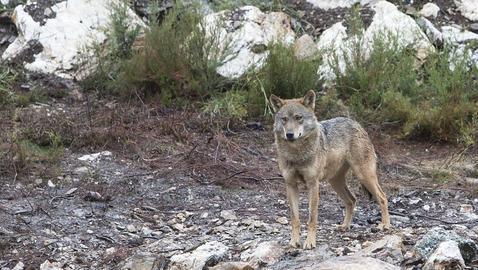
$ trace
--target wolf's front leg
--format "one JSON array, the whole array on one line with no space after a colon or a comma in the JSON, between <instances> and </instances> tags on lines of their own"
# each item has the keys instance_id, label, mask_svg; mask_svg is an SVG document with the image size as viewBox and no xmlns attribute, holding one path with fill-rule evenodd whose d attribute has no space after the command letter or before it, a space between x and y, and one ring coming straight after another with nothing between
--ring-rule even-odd
<instances>
[{"instance_id":1,"label":"wolf's front leg","mask_svg":"<svg viewBox=\"0 0 478 270\"><path fill-rule=\"evenodd\" d=\"M316 242L317 220L318 213L319 193L319 186L318 182L314 179L311 181L307 181L307 185L309 193L309 215L308 226L307 237L303 247L305 249L311 249L316 247Z\"/></svg>"},{"instance_id":2,"label":"wolf's front leg","mask_svg":"<svg viewBox=\"0 0 478 270\"><path fill-rule=\"evenodd\" d=\"M287 195L290 207L291 223L291 228L292 228L290 244L293 247L300 247L300 231L299 208L299 192L297 182L292 180L286 181L286 185Z\"/></svg>"}]
</instances>

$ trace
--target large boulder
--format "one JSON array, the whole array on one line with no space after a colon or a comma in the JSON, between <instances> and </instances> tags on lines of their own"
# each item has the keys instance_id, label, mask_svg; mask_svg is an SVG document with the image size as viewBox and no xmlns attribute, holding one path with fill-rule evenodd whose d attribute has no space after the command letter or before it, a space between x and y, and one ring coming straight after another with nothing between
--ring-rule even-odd
<instances>
[{"instance_id":1,"label":"large boulder","mask_svg":"<svg viewBox=\"0 0 478 270\"><path fill-rule=\"evenodd\" d=\"M77 74L78 66L82 61L81 57L84 53L85 48L95 42L103 43L106 38L104 31L110 24L111 6L121 4L122 0L70 0L57 3L45 8L34 1L29 0L25 5L19 5L14 10L12 18L19 34L15 41L11 43L2 55L2 59L12 60L30 50L30 59L24 65L25 69L34 72L54 74L66 78L74 78ZM133 11L128 9L128 17L131 25L145 26L141 20ZM37 11L43 11L39 16Z\"/></svg>"},{"instance_id":2,"label":"large boulder","mask_svg":"<svg viewBox=\"0 0 478 270\"><path fill-rule=\"evenodd\" d=\"M448 241L442 242L429 258L424 266L423 270L436 270L459 269L464 269L465 265L464 260L460 252L458 245L455 241L450 240Z\"/></svg>"},{"instance_id":3,"label":"large boulder","mask_svg":"<svg viewBox=\"0 0 478 270\"><path fill-rule=\"evenodd\" d=\"M357 49L362 51L364 59L367 59L373 47L374 41L378 38L382 39L400 47L412 47L419 53L435 50L433 46L414 19L398 10L396 6L386 1L380 1L372 5L372 9L376 12L368 28L358 35L348 36L346 27L340 22L333 25L322 33L317 44L318 48L323 54L323 63L319 68L318 73L320 77L326 81L330 81L335 79L335 72L344 73L346 66L346 60L351 58L352 51Z\"/></svg>"},{"instance_id":4,"label":"large boulder","mask_svg":"<svg viewBox=\"0 0 478 270\"><path fill-rule=\"evenodd\" d=\"M458 9L464 17L472 21L478 21L478 2L475 0L454 0L455 4L457 5Z\"/></svg>"},{"instance_id":5,"label":"large boulder","mask_svg":"<svg viewBox=\"0 0 478 270\"><path fill-rule=\"evenodd\" d=\"M270 265L278 262L285 253L284 249L280 243L276 241L266 241L258 244L256 248L246 251L241 254L241 260L250 262L252 266L253 265L259 266L260 265Z\"/></svg>"},{"instance_id":6,"label":"large boulder","mask_svg":"<svg viewBox=\"0 0 478 270\"><path fill-rule=\"evenodd\" d=\"M291 27L289 16L282 12L274 12L264 13L256 7L252 6L245 6L232 11L223 11L210 14L204 17L204 22L207 36L218 39L217 43L225 58L223 64L216 70L220 75L229 78L238 78L246 72L254 68L260 68L263 64L268 54L267 45L274 43L281 43L289 45L293 43L295 38L295 34Z\"/></svg>"}]
</instances>

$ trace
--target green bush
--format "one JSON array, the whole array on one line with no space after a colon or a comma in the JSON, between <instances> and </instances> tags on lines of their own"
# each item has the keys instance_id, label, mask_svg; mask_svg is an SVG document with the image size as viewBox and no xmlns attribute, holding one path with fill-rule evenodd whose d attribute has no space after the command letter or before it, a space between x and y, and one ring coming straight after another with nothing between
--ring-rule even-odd
<instances>
[{"instance_id":1,"label":"green bush","mask_svg":"<svg viewBox=\"0 0 478 270\"><path fill-rule=\"evenodd\" d=\"M320 82L318 78L317 71L320 62L318 56L300 60L296 57L292 46L287 46L279 43L269 46L268 55L262 68L244 76L237 84L240 89L247 89L248 114L252 116L263 115L272 113L269 107L268 98L272 93L282 98L296 98L302 96L306 91L319 88Z\"/></svg>"},{"instance_id":2,"label":"green bush","mask_svg":"<svg viewBox=\"0 0 478 270\"><path fill-rule=\"evenodd\" d=\"M110 16L110 22L104 31L106 38L105 44L96 42L84 49L83 58L84 65L87 70L91 71L89 75L81 81L83 88L90 90L92 89L97 90L101 93L106 92L114 92L118 85L118 75L125 60L131 58L132 54L132 46L140 33L141 28L137 25L132 25L128 18L128 11L129 7L126 0L112 6L112 10Z\"/></svg>"},{"instance_id":3,"label":"green bush","mask_svg":"<svg viewBox=\"0 0 478 270\"><path fill-rule=\"evenodd\" d=\"M338 61L334 63L336 74L336 87L337 95L362 122L377 124L393 124L402 128L404 136L410 138L420 138L469 144L473 142L478 129L478 94L476 78L478 74L476 66L471 64L463 57L449 57L458 53L448 48L440 52L430 52L424 66L417 67L414 50L398 46L397 42L398 38L383 34L375 38L369 57L365 58L361 52L361 48L354 48L355 53L350 56L346 56L346 68L344 73L339 72ZM450 66L456 67L451 70Z\"/></svg>"},{"instance_id":4,"label":"green bush","mask_svg":"<svg viewBox=\"0 0 478 270\"><path fill-rule=\"evenodd\" d=\"M228 44L220 44L219 36L216 29L210 29L210 35L206 35L206 30L197 6L184 6L178 3L165 17L161 25L154 25L146 32L144 47L123 65L119 77L121 82L125 83L126 94L132 89L152 90L160 94L162 101L167 104L179 98L201 100L215 93L221 92L226 85L227 81L216 73L216 68L221 65L226 57L230 56L228 52Z\"/></svg>"}]
</instances>

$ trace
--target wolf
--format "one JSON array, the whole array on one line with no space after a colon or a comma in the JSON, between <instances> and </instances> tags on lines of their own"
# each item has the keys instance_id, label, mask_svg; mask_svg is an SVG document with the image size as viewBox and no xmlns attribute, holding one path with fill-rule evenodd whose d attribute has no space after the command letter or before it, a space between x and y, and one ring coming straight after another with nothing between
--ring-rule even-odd
<instances>
[{"instance_id":1,"label":"wolf","mask_svg":"<svg viewBox=\"0 0 478 270\"><path fill-rule=\"evenodd\" d=\"M354 120L347 118L341 117L319 122L314 113L316 95L314 91L310 89L303 98L291 99L282 99L274 95L270 95L270 103L275 114L273 130L278 157L278 165L285 182L287 197L290 205L291 225L292 230L290 243L291 247L300 247L299 195L298 184L304 182L308 190L309 208L309 216L307 230L307 237L303 245L303 249L311 249L316 247L316 236L319 195L319 181L327 180L338 195L345 202L345 216L342 224L337 226L341 231L349 229L357 200L346 185L346 175L350 168L368 193L374 197L380 206L381 212L381 222L378 227L381 230L390 228L390 221L387 198L379 184L377 174L377 159L373 145L366 131Z\"/></svg>"}]
</instances>

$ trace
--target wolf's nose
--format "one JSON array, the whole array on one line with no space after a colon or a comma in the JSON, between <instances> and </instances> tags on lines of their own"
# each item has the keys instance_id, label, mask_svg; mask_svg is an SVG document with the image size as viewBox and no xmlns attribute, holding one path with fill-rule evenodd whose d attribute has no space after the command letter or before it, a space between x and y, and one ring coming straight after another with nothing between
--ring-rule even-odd
<instances>
[{"instance_id":1,"label":"wolf's nose","mask_svg":"<svg viewBox=\"0 0 478 270\"><path fill-rule=\"evenodd\" d=\"M286 138L289 140L293 140L294 138L294 134L292 133L286 133Z\"/></svg>"}]
</instances>

